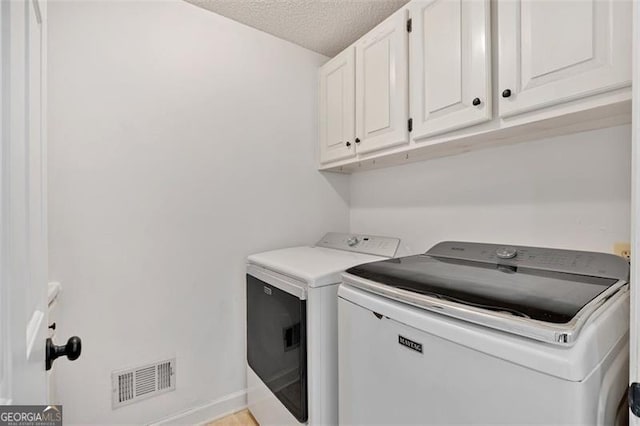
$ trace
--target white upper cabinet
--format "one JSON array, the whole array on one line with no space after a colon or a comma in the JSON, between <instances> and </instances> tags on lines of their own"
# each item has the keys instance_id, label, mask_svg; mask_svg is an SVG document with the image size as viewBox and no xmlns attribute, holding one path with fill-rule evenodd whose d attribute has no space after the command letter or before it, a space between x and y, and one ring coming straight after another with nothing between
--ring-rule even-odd
<instances>
[{"instance_id":1,"label":"white upper cabinet","mask_svg":"<svg viewBox=\"0 0 640 426\"><path fill-rule=\"evenodd\" d=\"M319 103L320 163L326 163L348 158L355 156L355 80L354 75L355 71L354 50L351 46L321 67L319 73Z\"/></svg>"},{"instance_id":2,"label":"white upper cabinet","mask_svg":"<svg viewBox=\"0 0 640 426\"><path fill-rule=\"evenodd\" d=\"M320 69L320 169L351 172L468 151L474 149L628 123L631 106L632 0L412 0Z\"/></svg>"},{"instance_id":3,"label":"white upper cabinet","mask_svg":"<svg viewBox=\"0 0 640 426\"><path fill-rule=\"evenodd\" d=\"M491 49L490 5L488 0L414 0L409 6L412 23L412 32L410 38L411 116L413 120L413 139L415 140L480 123L492 119L491 98Z\"/></svg>"},{"instance_id":4,"label":"white upper cabinet","mask_svg":"<svg viewBox=\"0 0 640 426\"><path fill-rule=\"evenodd\" d=\"M364 153L400 144L408 143L408 49L407 10L401 10L383 22L356 43L356 139L358 153Z\"/></svg>"},{"instance_id":5,"label":"white upper cabinet","mask_svg":"<svg viewBox=\"0 0 640 426\"><path fill-rule=\"evenodd\" d=\"M528 0L498 1L499 61L499 109L501 117L505 117L573 100L611 90L631 84L631 30L632 2L625 0L574 0L552 1Z\"/></svg>"}]
</instances>

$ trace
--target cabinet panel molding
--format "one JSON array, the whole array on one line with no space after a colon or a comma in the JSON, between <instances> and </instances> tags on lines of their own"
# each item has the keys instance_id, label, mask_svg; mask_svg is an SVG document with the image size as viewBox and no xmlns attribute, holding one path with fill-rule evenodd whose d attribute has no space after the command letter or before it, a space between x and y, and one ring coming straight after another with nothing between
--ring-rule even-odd
<instances>
[{"instance_id":1,"label":"cabinet panel molding","mask_svg":"<svg viewBox=\"0 0 640 426\"><path fill-rule=\"evenodd\" d=\"M411 115L414 120L413 140L418 141L427 137L466 127L490 120L492 116L491 87L491 57L490 4L488 0L414 0L409 6L413 29L410 39L410 83Z\"/></svg>"},{"instance_id":2,"label":"cabinet panel molding","mask_svg":"<svg viewBox=\"0 0 640 426\"><path fill-rule=\"evenodd\" d=\"M319 73L319 114L320 163L326 163L356 156L355 155L355 75L354 50L351 46L320 68Z\"/></svg>"},{"instance_id":3,"label":"cabinet panel molding","mask_svg":"<svg viewBox=\"0 0 640 426\"><path fill-rule=\"evenodd\" d=\"M364 153L408 143L409 139L407 126L408 112L408 51L407 10L402 9L383 22L356 43L356 137L358 138L357 153Z\"/></svg>"},{"instance_id":4,"label":"cabinet panel molding","mask_svg":"<svg viewBox=\"0 0 640 426\"><path fill-rule=\"evenodd\" d=\"M530 0L516 0L498 3L499 53L499 111L502 118L628 86L631 80L631 12L632 2L621 0L544 1Z\"/></svg>"}]
</instances>

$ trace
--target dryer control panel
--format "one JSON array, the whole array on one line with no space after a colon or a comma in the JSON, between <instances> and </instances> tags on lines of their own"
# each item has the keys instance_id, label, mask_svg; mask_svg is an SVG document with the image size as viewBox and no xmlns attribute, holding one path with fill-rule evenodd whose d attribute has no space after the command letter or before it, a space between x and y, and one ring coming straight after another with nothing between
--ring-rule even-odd
<instances>
[{"instance_id":1,"label":"dryer control panel","mask_svg":"<svg viewBox=\"0 0 640 426\"><path fill-rule=\"evenodd\" d=\"M315 246L362 253L386 257L390 258L395 256L401 239L396 238L376 236L360 234L350 234L329 232Z\"/></svg>"}]
</instances>

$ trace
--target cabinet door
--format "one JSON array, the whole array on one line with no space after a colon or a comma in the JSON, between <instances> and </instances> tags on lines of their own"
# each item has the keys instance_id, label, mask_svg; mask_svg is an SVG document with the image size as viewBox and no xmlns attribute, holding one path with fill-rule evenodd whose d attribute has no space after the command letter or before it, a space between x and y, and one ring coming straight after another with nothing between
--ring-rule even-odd
<instances>
[{"instance_id":1,"label":"cabinet door","mask_svg":"<svg viewBox=\"0 0 640 426\"><path fill-rule=\"evenodd\" d=\"M512 0L498 3L499 49L499 114L504 117L577 99L628 85L631 79L631 46L632 32L631 25L632 1L622 0L540 1L536 0Z\"/></svg>"},{"instance_id":2,"label":"cabinet door","mask_svg":"<svg viewBox=\"0 0 640 426\"><path fill-rule=\"evenodd\" d=\"M353 47L349 47L319 69L320 91L319 97L320 103L319 119L320 133L320 163L326 163L355 156L355 105L354 101L355 91L355 83L354 52Z\"/></svg>"},{"instance_id":3,"label":"cabinet door","mask_svg":"<svg viewBox=\"0 0 640 426\"><path fill-rule=\"evenodd\" d=\"M410 73L411 77L411 116L413 120L413 136L414 140L465 127L489 120L492 116L491 95L490 7L488 0L416 0L409 5L412 22L412 33L410 37L411 53Z\"/></svg>"},{"instance_id":4,"label":"cabinet door","mask_svg":"<svg viewBox=\"0 0 640 426\"><path fill-rule=\"evenodd\" d=\"M406 27L407 12L403 9L390 17L371 31L356 43L356 132L358 153L364 153L408 142L408 35Z\"/></svg>"}]
</instances>

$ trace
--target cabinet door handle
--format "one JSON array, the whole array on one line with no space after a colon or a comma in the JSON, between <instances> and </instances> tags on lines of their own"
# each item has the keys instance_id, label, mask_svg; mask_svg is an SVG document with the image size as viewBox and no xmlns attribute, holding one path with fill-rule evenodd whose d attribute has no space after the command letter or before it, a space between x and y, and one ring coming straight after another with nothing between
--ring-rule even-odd
<instances>
[{"instance_id":1,"label":"cabinet door handle","mask_svg":"<svg viewBox=\"0 0 640 426\"><path fill-rule=\"evenodd\" d=\"M473 106L477 106L481 104L481 102L480 98L477 97L473 99L472 104Z\"/></svg>"},{"instance_id":2,"label":"cabinet door handle","mask_svg":"<svg viewBox=\"0 0 640 426\"><path fill-rule=\"evenodd\" d=\"M360 139L358 138L356 138L355 141L356 144L359 144L360 143Z\"/></svg>"},{"instance_id":3,"label":"cabinet door handle","mask_svg":"<svg viewBox=\"0 0 640 426\"><path fill-rule=\"evenodd\" d=\"M352 146L350 145L352 144L348 141L344 144L348 147Z\"/></svg>"},{"instance_id":4,"label":"cabinet door handle","mask_svg":"<svg viewBox=\"0 0 640 426\"><path fill-rule=\"evenodd\" d=\"M507 98L511 96L511 90L509 89L505 89L502 93L502 97L505 98Z\"/></svg>"}]
</instances>

